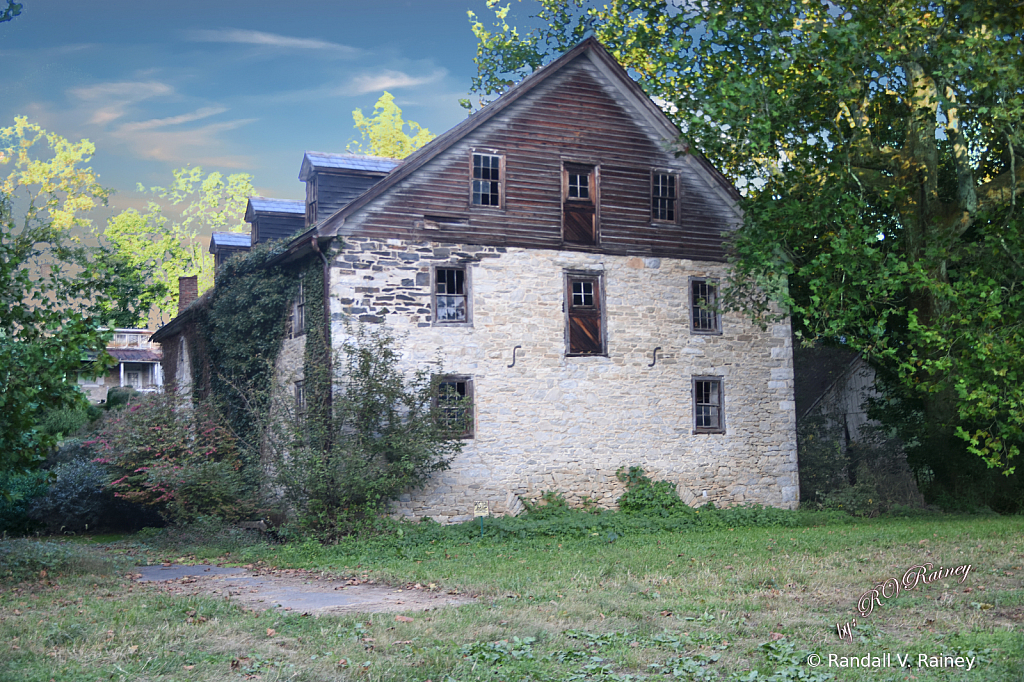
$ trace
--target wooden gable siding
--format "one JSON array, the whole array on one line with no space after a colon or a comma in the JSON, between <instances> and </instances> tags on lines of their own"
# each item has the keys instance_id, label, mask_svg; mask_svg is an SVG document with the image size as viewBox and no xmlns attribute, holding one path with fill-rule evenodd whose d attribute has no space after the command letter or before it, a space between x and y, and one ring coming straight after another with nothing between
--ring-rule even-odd
<instances>
[{"instance_id":1,"label":"wooden gable siding","mask_svg":"<svg viewBox=\"0 0 1024 682\"><path fill-rule=\"evenodd\" d=\"M293 236L304 228L304 216L297 214L268 214L258 216L255 221L256 243L264 243L268 241L288 238Z\"/></svg>"},{"instance_id":2,"label":"wooden gable siding","mask_svg":"<svg viewBox=\"0 0 1024 682\"><path fill-rule=\"evenodd\" d=\"M720 193L691 163L663 149L652 129L621 100L590 61L581 56L536 90L470 134L374 202L348 226L364 236L467 242L494 245L593 251L625 255L646 255L724 261L722 232L733 228L738 219ZM599 243L598 247L563 243L561 177L563 161L592 164L598 167ZM505 155L504 206L500 208L469 205L471 150L493 150ZM675 224L651 223L651 169L668 169L679 174L679 218ZM452 218L434 230L418 228L425 216Z\"/></svg>"},{"instance_id":3,"label":"wooden gable siding","mask_svg":"<svg viewBox=\"0 0 1024 682\"><path fill-rule=\"evenodd\" d=\"M315 173L317 210L316 221L323 220L342 208L386 176L385 174L320 170Z\"/></svg>"}]
</instances>

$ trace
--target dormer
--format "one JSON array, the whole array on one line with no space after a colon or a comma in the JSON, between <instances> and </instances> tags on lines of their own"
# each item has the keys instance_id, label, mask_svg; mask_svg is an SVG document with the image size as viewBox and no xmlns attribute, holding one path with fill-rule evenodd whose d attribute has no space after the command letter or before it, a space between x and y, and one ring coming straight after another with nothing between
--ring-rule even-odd
<instances>
[{"instance_id":1,"label":"dormer","mask_svg":"<svg viewBox=\"0 0 1024 682\"><path fill-rule=\"evenodd\" d=\"M209 252L214 255L215 263L215 269L219 269L222 264L235 253L248 252L251 247L251 238L250 234L230 232L214 232L211 237Z\"/></svg>"},{"instance_id":2,"label":"dormer","mask_svg":"<svg viewBox=\"0 0 1024 682\"><path fill-rule=\"evenodd\" d=\"M299 201L275 199L260 197L249 197L244 220L252 225L250 241L251 246L269 241L288 238L303 230L305 225L304 221L305 209L303 202Z\"/></svg>"},{"instance_id":3,"label":"dormer","mask_svg":"<svg viewBox=\"0 0 1024 682\"><path fill-rule=\"evenodd\" d=\"M397 159L345 154L330 154L308 151L304 155L299 175L300 181L306 182L305 226L309 227L339 210L385 177L402 162Z\"/></svg>"}]
</instances>

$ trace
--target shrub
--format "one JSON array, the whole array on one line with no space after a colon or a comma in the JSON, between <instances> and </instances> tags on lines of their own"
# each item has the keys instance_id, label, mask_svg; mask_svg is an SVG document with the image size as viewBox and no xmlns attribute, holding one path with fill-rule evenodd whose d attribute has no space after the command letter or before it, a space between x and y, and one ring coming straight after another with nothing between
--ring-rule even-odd
<instances>
[{"instance_id":1,"label":"shrub","mask_svg":"<svg viewBox=\"0 0 1024 682\"><path fill-rule=\"evenodd\" d=\"M294 415L276 419L276 426L286 432L272 435L270 441L287 444L277 456L278 481L297 512L296 523L328 540L351 532L364 518L381 512L404 491L422 485L434 472L445 470L463 445L458 436L465 431L472 411L469 402L460 403L459 418L442 417L435 402L441 370L418 370L408 377L399 365L401 357L394 334L382 325L371 331L366 325L353 328L335 365L339 370L329 419L319 418L322 396L307 396L307 412L303 420ZM274 401L279 405L288 402L287 398ZM312 379L307 371L306 383Z\"/></svg>"},{"instance_id":2,"label":"shrub","mask_svg":"<svg viewBox=\"0 0 1024 682\"><path fill-rule=\"evenodd\" d=\"M108 413L92 444L97 455L95 462L107 465L114 473L108 486L119 499L143 505L152 505L168 520L176 523L187 522L201 516L215 516L230 520L245 517L252 508L247 489L239 473L241 467L234 439L224 425L217 410L206 400L193 405L172 393L142 396L133 400L126 408Z\"/></svg>"},{"instance_id":3,"label":"shrub","mask_svg":"<svg viewBox=\"0 0 1024 682\"><path fill-rule=\"evenodd\" d=\"M67 438L47 456L45 467L50 468L62 463L88 461L95 456L89 444L88 446L83 438Z\"/></svg>"},{"instance_id":4,"label":"shrub","mask_svg":"<svg viewBox=\"0 0 1024 682\"><path fill-rule=\"evenodd\" d=\"M34 500L27 512L32 519L41 523L51 532L90 530L99 526L108 508L113 501L113 497L106 487L110 476L104 466L88 461L70 461L56 465L51 471L54 478L45 494Z\"/></svg>"},{"instance_id":5,"label":"shrub","mask_svg":"<svg viewBox=\"0 0 1024 682\"><path fill-rule=\"evenodd\" d=\"M83 430L90 421L90 414L87 407L65 407L57 409L48 410L43 417L39 426L40 430L50 435L62 437L67 436L72 436Z\"/></svg>"},{"instance_id":6,"label":"shrub","mask_svg":"<svg viewBox=\"0 0 1024 682\"><path fill-rule=\"evenodd\" d=\"M141 395L132 387L114 387L109 389L107 395L104 407L108 410L124 406L138 398Z\"/></svg>"},{"instance_id":7,"label":"shrub","mask_svg":"<svg viewBox=\"0 0 1024 682\"><path fill-rule=\"evenodd\" d=\"M675 486L669 481L652 481L640 466L632 466L627 469L622 466L616 473L617 478L626 484L627 491L618 499L619 508L623 512L648 516L677 517L690 517L696 512L680 498Z\"/></svg>"},{"instance_id":8,"label":"shrub","mask_svg":"<svg viewBox=\"0 0 1024 682\"><path fill-rule=\"evenodd\" d=\"M36 525L27 513L34 499L44 494L47 489L47 477L45 472L27 472L0 471L0 532L15 534L22 534L33 530Z\"/></svg>"}]
</instances>

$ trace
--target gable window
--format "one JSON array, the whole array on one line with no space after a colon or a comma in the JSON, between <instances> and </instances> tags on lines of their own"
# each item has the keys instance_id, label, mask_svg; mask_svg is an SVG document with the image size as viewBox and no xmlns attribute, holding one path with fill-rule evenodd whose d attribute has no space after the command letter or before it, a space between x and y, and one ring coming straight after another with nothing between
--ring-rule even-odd
<instances>
[{"instance_id":1,"label":"gable window","mask_svg":"<svg viewBox=\"0 0 1024 682\"><path fill-rule=\"evenodd\" d=\"M472 405L473 389L472 378L467 376L449 376L440 377L438 385L436 400L438 418L444 427L458 433L461 438L472 438L474 434L474 426L472 416Z\"/></svg>"},{"instance_id":2,"label":"gable window","mask_svg":"<svg viewBox=\"0 0 1024 682\"><path fill-rule=\"evenodd\" d=\"M305 322L304 318L305 298L305 294L302 281L300 280L297 294L292 304L289 317L289 338L297 338L305 334Z\"/></svg>"},{"instance_id":3,"label":"gable window","mask_svg":"<svg viewBox=\"0 0 1024 682\"><path fill-rule=\"evenodd\" d=\"M473 205L500 207L502 202L502 182L503 170L502 165L503 157L495 154L472 153L472 170L471 201Z\"/></svg>"},{"instance_id":4,"label":"gable window","mask_svg":"<svg viewBox=\"0 0 1024 682\"><path fill-rule=\"evenodd\" d=\"M563 240L568 243L587 245L596 245L598 241L596 208L598 188L597 189L595 166L567 163L563 165L562 182L563 208Z\"/></svg>"},{"instance_id":5,"label":"gable window","mask_svg":"<svg viewBox=\"0 0 1024 682\"><path fill-rule=\"evenodd\" d=\"M603 328L603 319L601 281L601 276L568 274L566 278L567 344L568 355L603 355L605 351Z\"/></svg>"},{"instance_id":6,"label":"gable window","mask_svg":"<svg viewBox=\"0 0 1024 682\"><path fill-rule=\"evenodd\" d=\"M296 419L301 420L304 416L306 412L306 398L304 382L302 379L298 381L294 382L294 406Z\"/></svg>"},{"instance_id":7,"label":"gable window","mask_svg":"<svg viewBox=\"0 0 1024 682\"><path fill-rule=\"evenodd\" d=\"M677 178L675 174L655 172L652 175L652 188L651 192L652 202L652 219L658 221L675 222L677 211Z\"/></svg>"},{"instance_id":8,"label":"gable window","mask_svg":"<svg viewBox=\"0 0 1024 682\"><path fill-rule=\"evenodd\" d=\"M718 284L717 280L701 278L690 278L690 308L691 332L696 333L716 334L721 332L721 319L716 309Z\"/></svg>"},{"instance_id":9,"label":"gable window","mask_svg":"<svg viewBox=\"0 0 1024 682\"><path fill-rule=\"evenodd\" d=\"M470 320L468 294L469 289L466 269L462 267L437 267L434 272L434 300L435 324L467 324Z\"/></svg>"},{"instance_id":10,"label":"gable window","mask_svg":"<svg viewBox=\"0 0 1024 682\"><path fill-rule=\"evenodd\" d=\"M694 433L724 433L722 377L693 377L692 382L694 425Z\"/></svg>"}]
</instances>

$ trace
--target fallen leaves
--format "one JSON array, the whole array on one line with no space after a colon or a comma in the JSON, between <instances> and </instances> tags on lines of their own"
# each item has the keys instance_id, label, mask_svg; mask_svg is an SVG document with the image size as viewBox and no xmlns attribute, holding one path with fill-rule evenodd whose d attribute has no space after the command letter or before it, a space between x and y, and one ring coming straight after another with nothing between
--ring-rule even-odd
<instances>
[{"instance_id":1,"label":"fallen leaves","mask_svg":"<svg viewBox=\"0 0 1024 682\"><path fill-rule=\"evenodd\" d=\"M414 619L410 617L399 615L398 614L395 618L396 621L401 622L414 622Z\"/></svg>"}]
</instances>

